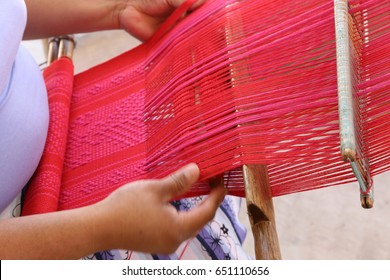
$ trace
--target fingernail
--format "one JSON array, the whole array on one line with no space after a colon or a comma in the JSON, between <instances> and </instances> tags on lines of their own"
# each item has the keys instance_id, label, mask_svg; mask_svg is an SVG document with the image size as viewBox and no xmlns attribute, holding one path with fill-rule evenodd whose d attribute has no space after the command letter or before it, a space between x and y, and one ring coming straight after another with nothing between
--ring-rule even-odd
<instances>
[{"instance_id":1,"label":"fingernail","mask_svg":"<svg viewBox=\"0 0 390 280\"><path fill-rule=\"evenodd\" d=\"M187 177L193 181L196 181L198 179L200 172L199 167L194 163L190 163L183 167L182 171L184 172Z\"/></svg>"}]
</instances>

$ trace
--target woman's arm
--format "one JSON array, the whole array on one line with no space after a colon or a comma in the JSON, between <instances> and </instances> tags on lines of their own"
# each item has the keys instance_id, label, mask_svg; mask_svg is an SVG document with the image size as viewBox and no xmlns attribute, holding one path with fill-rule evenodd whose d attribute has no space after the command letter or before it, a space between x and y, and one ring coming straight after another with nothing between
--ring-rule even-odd
<instances>
[{"instance_id":1,"label":"woman's arm","mask_svg":"<svg viewBox=\"0 0 390 280\"><path fill-rule=\"evenodd\" d=\"M131 183L118 189L103 201L93 205L77 209L16 218L0 221L0 259L76 259L99 251L111 249L126 249L140 251L148 253L172 253L184 241L196 235L208 221L212 219L226 192L224 188L220 186L212 190L208 197L196 208L188 212L179 212L168 202L172 199L185 193L198 178L199 170L196 165L190 164L167 177L160 180L148 180Z\"/></svg>"},{"instance_id":2,"label":"woman's arm","mask_svg":"<svg viewBox=\"0 0 390 280\"><path fill-rule=\"evenodd\" d=\"M71 34L112 29L124 29L134 36L141 40L145 40L151 36L159 26L184 0L66 0L25 0L27 7L27 26L24 35L24 39L29 39L46 38L52 36ZM198 0L191 9L194 9L201 5L206 0Z\"/></svg>"},{"instance_id":3,"label":"woman's arm","mask_svg":"<svg viewBox=\"0 0 390 280\"><path fill-rule=\"evenodd\" d=\"M44 38L52 36L62 35L93 31L120 28L117 19L122 6L128 1L124 0L70 0L66 1L60 0L25 0L27 8L27 25L25 30L24 39L29 39Z\"/></svg>"}]
</instances>

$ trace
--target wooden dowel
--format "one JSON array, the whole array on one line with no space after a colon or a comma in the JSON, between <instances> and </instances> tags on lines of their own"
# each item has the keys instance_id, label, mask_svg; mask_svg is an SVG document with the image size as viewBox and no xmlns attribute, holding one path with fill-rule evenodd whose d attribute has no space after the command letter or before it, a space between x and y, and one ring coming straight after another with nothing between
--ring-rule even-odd
<instances>
[{"instance_id":1,"label":"wooden dowel","mask_svg":"<svg viewBox=\"0 0 390 280\"><path fill-rule=\"evenodd\" d=\"M277 260L281 259L281 255L277 233L275 219L272 197L269 184L268 173L266 165L243 165L243 172L247 206L249 218L251 224L255 247L255 255L256 259L271 260Z\"/></svg>"}]
</instances>

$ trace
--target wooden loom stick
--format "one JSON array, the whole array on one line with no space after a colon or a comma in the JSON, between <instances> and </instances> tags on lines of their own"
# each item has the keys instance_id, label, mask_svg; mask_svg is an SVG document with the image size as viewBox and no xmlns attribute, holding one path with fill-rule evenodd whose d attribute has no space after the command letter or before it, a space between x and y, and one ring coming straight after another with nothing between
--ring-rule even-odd
<instances>
[{"instance_id":1,"label":"wooden loom stick","mask_svg":"<svg viewBox=\"0 0 390 280\"><path fill-rule=\"evenodd\" d=\"M243 180L248 214L254 240L255 252L256 259L277 260L281 259L281 255L277 233L271 192L269 182L267 166L262 164L254 164L252 165L243 165ZM242 17L237 16L234 18L230 18L230 24L226 27L225 34L226 45L234 43L239 35L246 34L242 28ZM249 73L249 71L246 66L239 66L235 63L230 63L230 68L229 73L231 77L231 87L234 88L242 82L241 79Z\"/></svg>"},{"instance_id":2,"label":"wooden loom stick","mask_svg":"<svg viewBox=\"0 0 390 280\"><path fill-rule=\"evenodd\" d=\"M275 219L271 190L269 184L268 173L266 165L243 165L243 174L248 214L251 225L255 246L255 253L256 259L275 260L281 259L281 255L277 233Z\"/></svg>"}]
</instances>

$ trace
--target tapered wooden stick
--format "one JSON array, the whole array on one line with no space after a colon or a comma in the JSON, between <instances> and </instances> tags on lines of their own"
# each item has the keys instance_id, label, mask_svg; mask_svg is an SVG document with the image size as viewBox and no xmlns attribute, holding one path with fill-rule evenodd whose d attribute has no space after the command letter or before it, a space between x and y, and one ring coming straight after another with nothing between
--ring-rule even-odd
<instances>
[{"instance_id":1,"label":"tapered wooden stick","mask_svg":"<svg viewBox=\"0 0 390 280\"><path fill-rule=\"evenodd\" d=\"M255 247L255 253L256 259L273 260L281 259L281 255L276 227L274 210L271 192L269 184L268 173L266 165L244 165L243 168L244 182L246 194L246 198L248 213L254 239Z\"/></svg>"}]
</instances>

